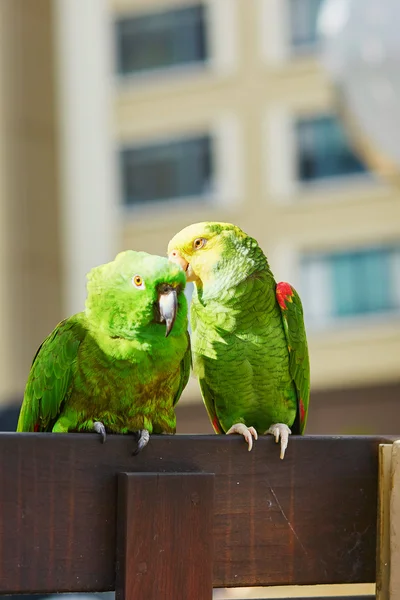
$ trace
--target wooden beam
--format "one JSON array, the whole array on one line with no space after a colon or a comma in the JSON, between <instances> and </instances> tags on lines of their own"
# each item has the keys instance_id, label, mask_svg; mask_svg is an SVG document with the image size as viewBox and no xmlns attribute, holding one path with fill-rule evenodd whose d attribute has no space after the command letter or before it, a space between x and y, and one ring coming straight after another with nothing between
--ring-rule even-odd
<instances>
[{"instance_id":1,"label":"wooden beam","mask_svg":"<svg viewBox=\"0 0 400 600\"><path fill-rule=\"evenodd\" d=\"M285 460L279 460L279 449L270 436L259 439L251 453L240 436L153 436L141 455L131 456L135 443L130 436L109 436L104 446L95 434L3 434L0 438L0 593L90 591L106 591L115 589L115 565L117 498L117 475L122 472L215 473L213 587L375 582L378 444L392 441L391 437L291 437Z\"/></svg>"},{"instance_id":2,"label":"wooden beam","mask_svg":"<svg viewBox=\"0 0 400 600\"><path fill-rule=\"evenodd\" d=\"M191 597L200 600L212 600L214 488L214 475L199 473L125 473L119 475L118 506L118 523L116 600L134 600L138 598L156 598L160 600L186 600Z\"/></svg>"}]
</instances>

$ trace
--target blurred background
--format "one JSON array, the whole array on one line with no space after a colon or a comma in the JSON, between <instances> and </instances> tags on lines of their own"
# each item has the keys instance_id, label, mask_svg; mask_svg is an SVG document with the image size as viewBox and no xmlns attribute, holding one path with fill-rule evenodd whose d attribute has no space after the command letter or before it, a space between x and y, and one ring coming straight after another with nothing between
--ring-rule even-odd
<instances>
[{"instance_id":1,"label":"blurred background","mask_svg":"<svg viewBox=\"0 0 400 600\"><path fill-rule=\"evenodd\" d=\"M203 219L233 222L257 239L266 253L277 280L289 280L299 291L303 301L311 356L312 390L308 434L395 434L400 432L400 185L395 164L375 138L387 116L384 100L397 98L384 76L390 49L385 48L386 32L367 36L379 20L380 0L363 0L365 23L359 18L357 33L343 10L351 2L336 0L337 10L325 15L319 31L326 31L325 45L319 40L317 24L321 0L0 0L0 430L14 430L31 361L40 343L62 318L84 309L86 273L94 266L112 259L118 251L130 248L165 255L168 240L184 226ZM195 379L191 379L177 410L179 433L207 433L212 432ZM400 120L386 123L385 133L398 150ZM368 65L380 73L380 84L373 88ZM364 111L370 90L377 103ZM347 22L346 39L339 36Z\"/></svg>"},{"instance_id":2,"label":"blurred background","mask_svg":"<svg viewBox=\"0 0 400 600\"><path fill-rule=\"evenodd\" d=\"M373 143L360 144L338 111L338 92L320 59L317 20L321 0L21 0L0 0L0 404L12 409L2 416L13 429L32 358L39 344L61 319L84 308L86 272L93 266L111 260L118 251L129 248L165 255L168 240L185 225L204 219L235 222L258 241L268 255L276 280L287 280L299 289L305 309L312 368L312 397L308 434L393 433L400 432L400 219L399 184L395 177L381 177L373 168ZM196 381L192 379L178 407L178 432L211 432Z\"/></svg>"}]
</instances>

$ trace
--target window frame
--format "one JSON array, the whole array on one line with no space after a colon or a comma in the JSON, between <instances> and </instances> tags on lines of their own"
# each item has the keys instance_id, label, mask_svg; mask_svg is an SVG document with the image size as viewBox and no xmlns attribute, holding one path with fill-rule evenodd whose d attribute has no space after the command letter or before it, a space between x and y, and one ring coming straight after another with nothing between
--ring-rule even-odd
<instances>
[{"instance_id":1,"label":"window frame","mask_svg":"<svg viewBox=\"0 0 400 600\"><path fill-rule=\"evenodd\" d=\"M186 84L187 80L198 79L207 81L217 76L224 78L231 76L238 69L238 44L239 22L238 8L235 0L199 0L195 3L204 5L205 44L208 49L208 56L204 62L182 64L148 70L127 75L119 75L116 67L118 62L117 39L114 31L112 47L115 85L119 94L132 94L156 90L161 86L170 85ZM150 5L149 7L123 8L115 11L115 20L119 19L149 15L154 13L163 12L164 7ZM192 6L191 2L179 2L173 7Z\"/></svg>"},{"instance_id":2,"label":"window frame","mask_svg":"<svg viewBox=\"0 0 400 600\"><path fill-rule=\"evenodd\" d=\"M357 179L364 179L370 172L367 165L363 164L362 159L357 156L348 139L344 125L340 122L340 117L332 112L325 112L319 111L318 113L306 115L298 115L294 117L292 122L294 146L294 156L295 162L294 166L295 180L301 187L316 187L321 186L325 187L325 182L331 183L337 181L343 181ZM301 179L301 137L302 133L300 129L302 125L309 125L311 124L326 125L328 121L338 125L338 130L335 134L339 133L341 138L347 145L347 149L343 145L349 155L353 155L354 161L359 163L364 169L334 174L322 175L308 179ZM316 130L310 131L312 135L314 144L321 132ZM314 145L313 152L313 156L318 158L321 154L320 149ZM328 155L333 153L327 152Z\"/></svg>"},{"instance_id":3,"label":"window frame","mask_svg":"<svg viewBox=\"0 0 400 600\"><path fill-rule=\"evenodd\" d=\"M135 11L126 12L117 15L114 21L114 71L116 76L119 81L133 81L163 76L163 74L168 75L175 72L181 73L205 70L209 64L211 50L208 30L209 28L209 21L208 8L206 2L199 2L196 4L186 4L170 7L169 9L162 7L147 11L143 10L139 12ZM200 8L202 12L203 42L204 46L204 59L178 62L164 65L152 66L134 71L125 72L121 71L120 42L118 35L118 27L121 22L137 19L165 16L169 13L180 12L187 9L195 9Z\"/></svg>"},{"instance_id":4,"label":"window frame","mask_svg":"<svg viewBox=\"0 0 400 600\"><path fill-rule=\"evenodd\" d=\"M360 247L353 247L316 251L302 252L298 260L299 280L299 292L304 301L304 315L307 329L317 332L336 329L341 330L359 324L364 327L366 323L377 324L388 322L394 318L400 319L400 292L398 288L400 281L400 274L389 280L388 290L391 294L390 306L381 310L370 310L339 314L337 308L334 307L334 271L332 259L342 256L354 257L385 252L388 272L396 268L396 264L400 264L400 245L397 241L392 243L364 245ZM323 291L317 303L328 307L328 311L324 313L308 313L307 308L311 303L308 298L313 296L312 286L309 280L310 274L310 269L304 269L305 264L309 264L314 260L313 268L318 267L320 271L318 285L318 289Z\"/></svg>"},{"instance_id":5,"label":"window frame","mask_svg":"<svg viewBox=\"0 0 400 600\"><path fill-rule=\"evenodd\" d=\"M348 202L348 194L376 193L378 189L385 190L382 181L374 172L367 169L365 172L332 176L302 182L297 176L297 165L298 159L296 139L296 122L300 119L309 119L330 116L339 118L329 106L325 107L318 105L313 109L309 106L305 109L289 106L267 107L264 114L263 131L263 156L266 166L264 178L265 196L267 200L271 199L274 203L300 206L306 203L313 202L317 203L336 202L342 199Z\"/></svg>"},{"instance_id":6,"label":"window frame","mask_svg":"<svg viewBox=\"0 0 400 600\"><path fill-rule=\"evenodd\" d=\"M116 163L116 172L120 174L117 180L118 196L118 209L122 219L139 218L147 219L155 215L159 218L161 213L164 218L172 218L189 206L192 212L200 216L199 220L206 220L209 209L223 208L228 211L233 210L244 201L244 162L242 136L242 124L235 113L227 112L221 114L207 125L194 123L192 128L183 130L178 122L162 135L156 136L152 133L145 134L141 133L125 135L114 143L114 155ZM214 168L213 175L213 191L206 195L175 198L127 205L123 201L123 185L119 160L120 151L126 148L139 147L184 138L201 136L210 135L214 142L213 151Z\"/></svg>"},{"instance_id":7,"label":"window frame","mask_svg":"<svg viewBox=\"0 0 400 600\"><path fill-rule=\"evenodd\" d=\"M287 25L288 37L287 42L289 49L290 56L293 57L314 56L317 55L319 47L319 41L317 31L316 34L315 39L301 43L297 44L293 42L294 34L292 26L292 19L291 10L294 2L305 1L310 2L315 1L320 3L319 11L322 4L323 0L286 0L287 4L287 17L288 21Z\"/></svg>"},{"instance_id":8,"label":"window frame","mask_svg":"<svg viewBox=\"0 0 400 600\"><path fill-rule=\"evenodd\" d=\"M169 206L172 202L184 203L189 205L197 200L206 200L214 197L215 193L212 191L215 186L216 173L215 146L215 141L213 132L202 132L187 132L177 135L166 136L159 138L153 138L141 141L137 140L118 145L117 159L119 168L120 205L126 210L142 209L152 206ZM210 192L201 194L180 195L161 197L150 200L127 202L125 199L125 191L123 155L126 151L145 150L154 147L162 148L169 143L176 143L208 139L210 146L210 154L209 159L212 164L210 168L211 174L211 181Z\"/></svg>"},{"instance_id":9,"label":"window frame","mask_svg":"<svg viewBox=\"0 0 400 600\"><path fill-rule=\"evenodd\" d=\"M291 23L291 9L290 4L291 0L259 0L260 4L260 21L259 31L261 52L262 56L266 63L273 66L286 67L292 67L298 65L303 65L305 61L307 65L315 64L318 50L318 39L313 43L305 44L297 46L291 43L292 38Z\"/></svg>"}]
</instances>

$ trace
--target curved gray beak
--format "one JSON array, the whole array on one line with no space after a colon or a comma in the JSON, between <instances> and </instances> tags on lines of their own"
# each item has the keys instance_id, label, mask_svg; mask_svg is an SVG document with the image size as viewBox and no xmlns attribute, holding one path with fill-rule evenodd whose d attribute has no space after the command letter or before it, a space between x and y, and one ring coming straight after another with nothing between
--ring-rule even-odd
<instances>
[{"instance_id":1,"label":"curved gray beak","mask_svg":"<svg viewBox=\"0 0 400 600\"><path fill-rule=\"evenodd\" d=\"M165 285L159 295L158 302L159 306L160 318L161 323L166 323L166 332L165 336L167 337L171 331L175 321L178 303L177 298L177 292L173 287Z\"/></svg>"}]
</instances>

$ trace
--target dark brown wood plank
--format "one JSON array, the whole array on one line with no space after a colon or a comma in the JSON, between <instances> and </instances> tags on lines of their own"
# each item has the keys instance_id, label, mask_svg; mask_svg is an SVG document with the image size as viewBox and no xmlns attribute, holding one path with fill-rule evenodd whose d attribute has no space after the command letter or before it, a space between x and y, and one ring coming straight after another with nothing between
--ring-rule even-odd
<instances>
[{"instance_id":1,"label":"dark brown wood plank","mask_svg":"<svg viewBox=\"0 0 400 600\"><path fill-rule=\"evenodd\" d=\"M192 473L125 473L119 475L118 493L116 586L117 600L135 600L139 598L156 598L160 600L185 600L192 598L198 600L212 600L213 556L214 474Z\"/></svg>"},{"instance_id":2,"label":"dark brown wood plank","mask_svg":"<svg viewBox=\"0 0 400 600\"><path fill-rule=\"evenodd\" d=\"M105 591L114 589L117 503L117 474L121 472L215 472L214 537L214 587L235 586L367 582L375 581L378 443L392 441L392 437L291 437L284 462L279 459L279 450L271 437L261 437L249 453L241 436L154 436L140 456L131 456L136 442L125 436L109 436L103 446L95 434L4 434L0 435L0 592Z\"/></svg>"}]
</instances>

